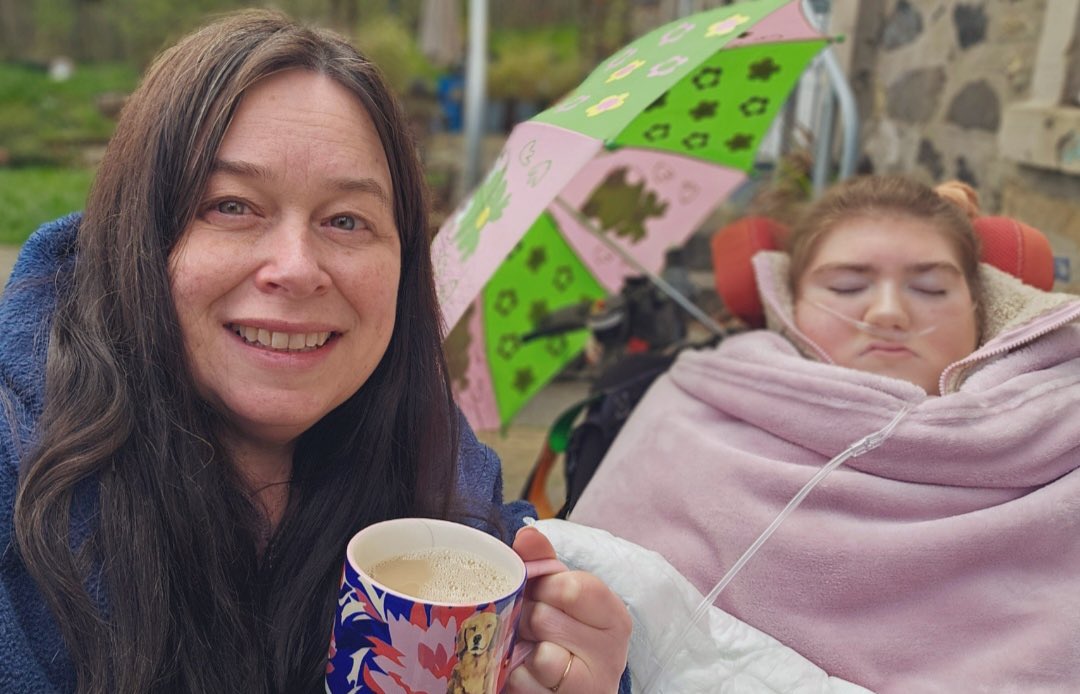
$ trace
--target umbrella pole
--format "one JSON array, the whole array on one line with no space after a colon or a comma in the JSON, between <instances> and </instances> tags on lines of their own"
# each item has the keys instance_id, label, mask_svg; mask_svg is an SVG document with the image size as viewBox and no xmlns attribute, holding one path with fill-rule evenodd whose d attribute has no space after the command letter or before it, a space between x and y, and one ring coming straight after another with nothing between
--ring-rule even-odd
<instances>
[{"instance_id":1,"label":"umbrella pole","mask_svg":"<svg viewBox=\"0 0 1080 694\"><path fill-rule=\"evenodd\" d=\"M484 128L484 113L486 101L487 59L488 44L488 0L468 0L468 49L466 64L464 124L466 149L466 157L464 165L462 196L467 195L476 185L480 177Z\"/></svg>"},{"instance_id":2,"label":"umbrella pole","mask_svg":"<svg viewBox=\"0 0 1080 694\"><path fill-rule=\"evenodd\" d=\"M622 260L644 275L681 307L718 337L725 337L729 332L720 325L674 287L661 277L645 268L639 261L595 226L593 222L567 203L560 197L555 197L555 203L570 214L594 236L610 250L617 254Z\"/></svg>"}]
</instances>

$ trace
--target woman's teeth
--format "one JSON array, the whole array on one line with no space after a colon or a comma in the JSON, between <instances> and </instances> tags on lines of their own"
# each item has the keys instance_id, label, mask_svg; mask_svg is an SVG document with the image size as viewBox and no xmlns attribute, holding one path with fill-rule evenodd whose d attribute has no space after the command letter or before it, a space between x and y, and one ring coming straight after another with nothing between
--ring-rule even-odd
<instances>
[{"instance_id":1,"label":"woman's teeth","mask_svg":"<svg viewBox=\"0 0 1080 694\"><path fill-rule=\"evenodd\" d=\"M290 333L270 331L265 329L238 325L230 325L231 329L248 343L271 349L285 351L311 351L324 345L332 333L328 332L298 333Z\"/></svg>"}]
</instances>

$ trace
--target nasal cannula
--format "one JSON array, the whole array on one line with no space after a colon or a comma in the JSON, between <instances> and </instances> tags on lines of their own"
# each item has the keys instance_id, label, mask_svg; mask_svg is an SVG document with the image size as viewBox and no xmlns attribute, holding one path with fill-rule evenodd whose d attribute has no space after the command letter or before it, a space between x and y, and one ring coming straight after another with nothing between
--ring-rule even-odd
<instances>
[{"instance_id":1,"label":"nasal cannula","mask_svg":"<svg viewBox=\"0 0 1080 694\"><path fill-rule=\"evenodd\" d=\"M866 321L855 319L831 308L826 305L816 301L809 302L820 309L852 325L858 329L872 336L895 342L903 342L910 338L922 336L934 331L938 327L932 325L918 331L911 331L898 328L890 328L872 324Z\"/></svg>"},{"instance_id":2,"label":"nasal cannula","mask_svg":"<svg viewBox=\"0 0 1080 694\"><path fill-rule=\"evenodd\" d=\"M911 410L906 404L884 427L858 440L831 460L816 473L788 503L772 522L732 566L697 607L681 632L674 637L662 654L658 666L647 679L641 691L645 694L651 691L662 673L669 665L685 639L695 625L711 608L720 594L763 544L768 540L778 527L800 504L809 493L830 473L848 459L862 455L881 445L891 434L903 417Z\"/></svg>"}]
</instances>

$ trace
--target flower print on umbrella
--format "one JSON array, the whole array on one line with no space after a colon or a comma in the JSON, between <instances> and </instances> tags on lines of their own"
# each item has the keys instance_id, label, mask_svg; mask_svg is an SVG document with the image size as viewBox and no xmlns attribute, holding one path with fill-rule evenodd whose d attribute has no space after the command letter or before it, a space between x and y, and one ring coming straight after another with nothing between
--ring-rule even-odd
<instances>
[{"instance_id":1,"label":"flower print on umbrella","mask_svg":"<svg viewBox=\"0 0 1080 694\"><path fill-rule=\"evenodd\" d=\"M454 239L461 254L461 259L465 260L474 253L479 244L481 230L488 224L500 219L510 200L510 196L507 192L506 165L495 169L477 190L455 233Z\"/></svg>"},{"instance_id":2,"label":"flower print on umbrella","mask_svg":"<svg viewBox=\"0 0 1080 694\"><path fill-rule=\"evenodd\" d=\"M527 184L530 188L534 188L541 183L552 167L552 160L546 160L536 164L528 171L527 180Z\"/></svg>"},{"instance_id":3,"label":"flower print on umbrella","mask_svg":"<svg viewBox=\"0 0 1080 694\"><path fill-rule=\"evenodd\" d=\"M694 200L702 191L701 187L696 183L692 181L684 181L680 187L678 198L681 204L688 204Z\"/></svg>"},{"instance_id":4,"label":"flower print on umbrella","mask_svg":"<svg viewBox=\"0 0 1080 694\"><path fill-rule=\"evenodd\" d=\"M704 132L694 132L687 135L682 141L683 146L688 150L692 151L706 148L709 143L709 134Z\"/></svg>"},{"instance_id":5,"label":"flower print on umbrella","mask_svg":"<svg viewBox=\"0 0 1080 694\"><path fill-rule=\"evenodd\" d=\"M705 66L692 78L692 84L699 90L710 90L715 88L720 84L723 74L723 69L719 67Z\"/></svg>"},{"instance_id":6,"label":"flower print on umbrella","mask_svg":"<svg viewBox=\"0 0 1080 694\"><path fill-rule=\"evenodd\" d=\"M644 136L647 141L652 142L657 142L667 139L671 133L671 125L667 123L659 123L651 125L645 132Z\"/></svg>"},{"instance_id":7,"label":"flower print on umbrella","mask_svg":"<svg viewBox=\"0 0 1080 694\"><path fill-rule=\"evenodd\" d=\"M546 341L545 346L546 351L554 357L560 357L566 354L569 348L568 340L565 335L559 335L548 338Z\"/></svg>"},{"instance_id":8,"label":"flower print on umbrella","mask_svg":"<svg viewBox=\"0 0 1080 694\"><path fill-rule=\"evenodd\" d=\"M573 269L567 265L563 265L556 269L552 282L553 286L560 292L564 292L572 286L574 279Z\"/></svg>"},{"instance_id":9,"label":"flower print on umbrella","mask_svg":"<svg viewBox=\"0 0 1080 694\"><path fill-rule=\"evenodd\" d=\"M689 58L685 56L678 55L667 59L662 62L655 65L651 68L647 74L648 77L653 78L666 76L672 73L684 64L688 62Z\"/></svg>"},{"instance_id":10,"label":"flower print on umbrella","mask_svg":"<svg viewBox=\"0 0 1080 694\"><path fill-rule=\"evenodd\" d=\"M637 53L637 49L633 47L628 47L610 59L604 67L605 70L612 70L618 68L631 58Z\"/></svg>"},{"instance_id":11,"label":"flower print on umbrella","mask_svg":"<svg viewBox=\"0 0 1080 694\"><path fill-rule=\"evenodd\" d=\"M780 66L771 58L767 58L755 63L750 66L748 78L752 80L768 81L777 73L781 70Z\"/></svg>"},{"instance_id":12,"label":"flower print on umbrella","mask_svg":"<svg viewBox=\"0 0 1080 694\"><path fill-rule=\"evenodd\" d=\"M522 146L517 155L518 162L523 166L527 166L532 163L533 160L536 155L536 139L531 139Z\"/></svg>"},{"instance_id":13,"label":"flower print on umbrella","mask_svg":"<svg viewBox=\"0 0 1080 694\"><path fill-rule=\"evenodd\" d=\"M547 260L547 254L546 249L542 246L536 246L530 250L530 251L526 265L531 272L536 273L543 267Z\"/></svg>"},{"instance_id":14,"label":"flower print on umbrella","mask_svg":"<svg viewBox=\"0 0 1080 694\"><path fill-rule=\"evenodd\" d=\"M513 359L521 347L522 343L521 336L514 334L505 334L500 336L496 349L496 353L503 359L508 361Z\"/></svg>"},{"instance_id":15,"label":"flower print on umbrella","mask_svg":"<svg viewBox=\"0 0 1080 694\"><path fill-rule=\"evenodd\" d=\"M737 14L711 25L705 36L712 37L726 36L751 20L751 18L741 14Z\"/></svg>"},{"instance_id":16,"label":"flower print on umbrella","mask_svg":"<svg viewBox=\"0 0 1080 694\"><path fill-rule=\"evenodd\" d=\"M495 304L496 312L505 317L509 315L518 307L518 298L515 289L506 288L499 292Z\"/></svg>"},{"instance_id":17,"label":"flower print on umbrella","mask_svg":"<svg viewBox=\"0 0 1080 694\"><path fill-rule=\"evenodd\" d=\"M717 113L717 109L719 102L715 101L703 100L697 104L694 108L689 111L689 114L694 121L700 121L706 119L710 119L715 117Z\"/></svg>"},{"instance_id":18,"label":"flower print on umbrella","mask_svg":"<svg viewBox=\"0 0 1080 694\"><path fill-rule=\"evenodd\" d=\"M724 142L730 151L742 151L747 150L753 145L753 138L751 135L744 133L737 133L729 139Z\"/></svg>"},{"instance_id":19,"label":"flower print on umbrella","mask_svg":"<svg viewBox=\"0 0 1080 694\"><path fill-rule=\"evenodd\" d=\"M553 110L556 112L565 112L573 109L590 100L591 96L587 94L582 94L575 97L569 98L556 105Z\"/></svg>"},{"instance_id":20,"label":"flower print on umbrella","mask_svg":"<svg viewBox=\"0 0 1080 694\"><path fill-rule=\"evenodd\" d=\"M611 83L611 82L623 79L629 76L638 69L647 64L644 60L635 60L623 66L616 70L607 78L606 83Z\"/></svg>"},{"instance_id":21,"label":"flower print on umbrella","mask_svg":"<svg viewBox=\"0 0 1080 694\"><path fill-rule=\"evenodd\" d=\"M769 103L769 99L755 96L748 99L739 105L739 109L744 116L751 117L759 116L768 112Z\"/></svg>"},{"instance_id":22,"label":"flower print on umbrella","mask_svg":"<svg viewBox=\"0 0 1080 694\"><path fill-rule=\"evenodd\" d=\"M628 91L620 94L604 97L601 101L585 110L588 117L594 117L603 113L617 109L624 105L625 102L629 95Z\"/></svg>"},{"instance_id":23,"label":"flower print on umbrella","mask_svg":"<svg viewBox=\"0 0 1080 694\"><path fill-rule=\"evenodd\" d=\"M677 42L694 29L696 25L692 23L685 22L664 33L659 42L659 46L665 46Z\"/></svg>"},{"instance_id":24,"label":"flower print on umbrella","mask_svg":"<svg viewBox=\"0 0 1080 694\"><path fill-rule=\"evenodd\" d=\"M551 309L548 304L547 300L541 299L532 302L529 309L529 320L534 324L540 324L545 318L551 314Z\"/></svg>"},{"instance_id":25,"label":"flower print on umbrella","mask_svg":"<svg viewBox=\"0 0 1080 694\"><path fill-rule=\"evenodd\" d=\"M532 387L536 379L531 367L525 367L517 370L515 376L513 387L520 392L526 392Z\"/></svg>"}]
</instances>

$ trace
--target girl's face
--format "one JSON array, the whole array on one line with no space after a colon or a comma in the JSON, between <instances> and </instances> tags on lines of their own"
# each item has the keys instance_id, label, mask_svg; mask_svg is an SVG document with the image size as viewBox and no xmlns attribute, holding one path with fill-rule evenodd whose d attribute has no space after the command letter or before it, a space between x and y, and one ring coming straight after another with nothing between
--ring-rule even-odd
<instances>
[{"instance_id":1,"label":"girl's face","mask_svg":"<svg viewBox=\"0 0 1080 694\"><path fill-rule=\"evenodd\" d=\"M946 367L975 350L978 338L975 305L955 251L942 231L927 222L902 216L853 218L825 235L796 287L795 320L797 327L838 365L902 379L920 386L929 394L939 394L939 377Z\"/></svg>"},{"instance_id":2,"label":"girl's face","mask_svg":"<svg viewBox=\"0 0 1080 694\"><path fill-rule=\"evenodd\" d=\"M238 444L252 446L289 446L298 436L357 391L377 366L388 346L394 326L400 269L400 244L393 211L393 189L385 153L368 113L351 93L327 77L298 69L267 77L247 91L222 142L196 215L170 258L172 289L187 354L200 394L221 412Z\"/></svg>"}]
</instances>

